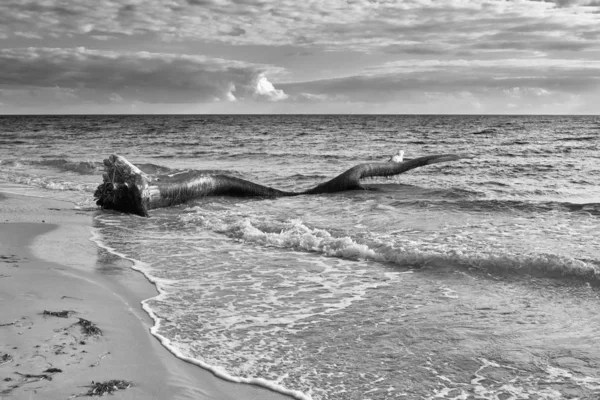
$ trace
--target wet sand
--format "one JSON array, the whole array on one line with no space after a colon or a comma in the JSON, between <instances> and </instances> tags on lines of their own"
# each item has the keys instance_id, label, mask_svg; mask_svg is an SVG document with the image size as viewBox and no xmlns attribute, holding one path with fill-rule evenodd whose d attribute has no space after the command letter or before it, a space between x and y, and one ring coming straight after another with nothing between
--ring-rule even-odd
<instances>
[{"instance_id":1,"label":"wet sand","mask_svg":"<svg viewBox=\"0 0 600 400\"><path fill-rule=\"evenodd\" d=\"M176 358L149 333L153 322L141 308L140 302L157 294L155 287L140 274L130 268L130 264L103 251L90 241L92 220L97 211L82 211L75 209L71 203L23 195L27 189L0 181L0 332L0 399L66 399L86 395L93 383L116 379L131 382L130 388L114 391L113 399L289 399L277 393L256 386L227 382L196 366ZM82 329L80 318L89 321L99 328L101 333L87 336Z\"/></svg>"}]
</instances>

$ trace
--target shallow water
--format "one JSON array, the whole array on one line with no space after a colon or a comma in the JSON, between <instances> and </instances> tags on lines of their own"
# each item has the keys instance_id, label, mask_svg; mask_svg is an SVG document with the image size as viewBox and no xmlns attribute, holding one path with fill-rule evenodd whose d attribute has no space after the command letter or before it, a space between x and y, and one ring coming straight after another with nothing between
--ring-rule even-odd
<instances>
[{"instance_id":1,"label":"shallow water","mask_svg":"<svg viewBox=\"0 0 600 400\"><path fill-rule=\"evenodd\" d=\"M277 199L205 198L177 207L153 211L148 219L104 211L94 221L100 253L110 251L136 261L135 266L156 282L163 294L144 303L159 321L155 334L169 340L169 347L230 379L252 381L305 399L441 399L525 399L596 398L600 395L598 298L600 204L599 167L600 121L599 117L330 116L195 116L99 117L39 117L7 120L1 139L11 143L10 149L0 148L0 178L37 187L48 196L70 199L84 209L93 209L92 191L101 180L101 160L110 153L120 153L150 173L179 168L216 169L280 189L301 190L313 186L360 162L384 161L401 147L409 158L428 154L470 152L476 158L420 168L394 178L363 182L375 190Z\"/></svg>"}]
</instances>

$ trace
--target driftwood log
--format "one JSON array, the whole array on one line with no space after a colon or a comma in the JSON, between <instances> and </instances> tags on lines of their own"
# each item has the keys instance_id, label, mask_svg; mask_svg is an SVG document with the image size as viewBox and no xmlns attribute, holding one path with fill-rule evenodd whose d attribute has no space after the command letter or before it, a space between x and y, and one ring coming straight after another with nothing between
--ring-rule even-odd
<instances>
[{"instance_id":1,"label":"driftwood log","mask_svg":"<svg viewBox=\"0 0 600 400\"><path fill-rule=\"evenodd\" d=\"M104 160L105 170L103 177L103 183L99 185L94 194L97 205L104 209L110 209L142 216L148 216L148 210L180 204L189 200L207 196L223 195L245 197L278 197L330 193L364 188L360 184L361 179L372 177L397 175L415 168L436 163L452 161L472 157L465 155L444 154L421 157L402 162L367 163L354 166L338 176L311 189L301 192L293 192L283 191L254 183L243 179L213 172L190 170L171 174L155 175L147 175L120 155L113 155Z\"/></svg>"}]
</instances>

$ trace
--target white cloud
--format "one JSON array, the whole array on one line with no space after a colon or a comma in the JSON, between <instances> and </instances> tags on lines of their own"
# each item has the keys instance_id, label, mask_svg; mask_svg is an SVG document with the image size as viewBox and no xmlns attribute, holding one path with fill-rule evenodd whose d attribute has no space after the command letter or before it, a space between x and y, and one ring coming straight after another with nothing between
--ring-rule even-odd
<instances>
[{"instance_id":1,"label":"white cloud","mask_svg":"<svg viewBox=\"0 0 600 400\"><path fill-rule=\"evenodd\" d=\"M116 37L115 36L105 35L91 35L90 37L96 40L102 41L106 41L116 39Z\"/></svg>"},{"instance_id":2,"label":"white cloud","mask_svg":"<svg viewBox=\"0 0 600 400\"><path fill-rule=\"evenodd\" d=\"M230 83L228 87L228 89L225 94L225 99L228 101L233 102L237 100L237 99L233 93L236 89L234 84L232 83Z\"/></svg>"},{"instance_id":3,"label":"white cloud","mask_svg":"<svg viewBox=\"0 0 600 400\"><path fill-rule=\"evenodd\" d=\"M119 94L115 93L111 93L109 98L109 102L112 103L120 104L124 102L124 100Z\"/></svg>"},{"instance_id":4,"label":"white cloud","mask_svg":"<svg viewBox=\"0 0 600 400\"><path fill-rule=\"evenodd\" d=\"M264 75L260 75L257 80L255 90L255 94L259 97L263 97L271 101L278 101L287 99L288 95L281 90L275 89L273 85Z\"/></svg>"},{"instance_id":5,"label":"white cloud","mask_svg":"<svg viewBox=\"0 0 600 400\"><path fill-rule=\"evenodd\" d=\"M319 94L303 93L299 93L298 98L302 100L314 101L318 101L320 102L328 100L332 99L331 98L325 94Z\"/></svg>"},{"instance_id":6,"label":"white cloud","mask_svg":"<svg viewBox=\"0 0 600 400\"><path fill-rule=\"evenodd\" d=\"M30 39L42 39L42 35L41 37L38 33L29 32L15 31L13 35L18 36Z\"/></svg>"},{"instance_id":7,"label":"white cloud","mask_svg":"<svg viewBox=\"0 0 600 400\"><path fill-rule=\"evenodd\" d=\"M533 95L538 97L541 96L547 96L551 95L551 92L543 88L535 87L527 87L523 88L519 87L514 87L510 88L506 88L502 90L507 96L514 98L521 98L527 96Z\"/></svg>"},{"instance_id":8,"label":"white cloud","mask_svg":"<svg viewBox=\"0 0 600 400\"><path fill-rule=\"evenodd\" d=\"M547 96L551 95L551 92L543 88L530 88L531 91L537 96Z\"/></svg>"}]
</instances>

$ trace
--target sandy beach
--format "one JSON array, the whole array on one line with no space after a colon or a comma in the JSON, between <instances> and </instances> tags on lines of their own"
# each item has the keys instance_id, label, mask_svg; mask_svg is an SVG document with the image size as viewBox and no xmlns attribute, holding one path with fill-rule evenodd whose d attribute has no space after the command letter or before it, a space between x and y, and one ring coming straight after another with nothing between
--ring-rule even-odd
<instances>
[{"instance_id":1,"label":"sandy beach","mask_svg":"<svg viewBox=\"0 0 600 400\"><path fill-rule=\"evenodd\" d=\"M287 397L259 387L223 381L205 370L176 358L150 334L151 320L141 307L141 300L157 295L156 289L143 275L131 269L129 263L106 253L89 240L92 234L92 221L96 211L78 211L71 203L26 195L27 188L0 181L0 301L2 305L0 316L0 399L65 399L85 396L95 389L91 382L100 383L116 379L113 385L125 387L113 392L115 399L283 399ZM90 334L83 329L90 326L99 328Z\"/></svg>"}]
</instances>

